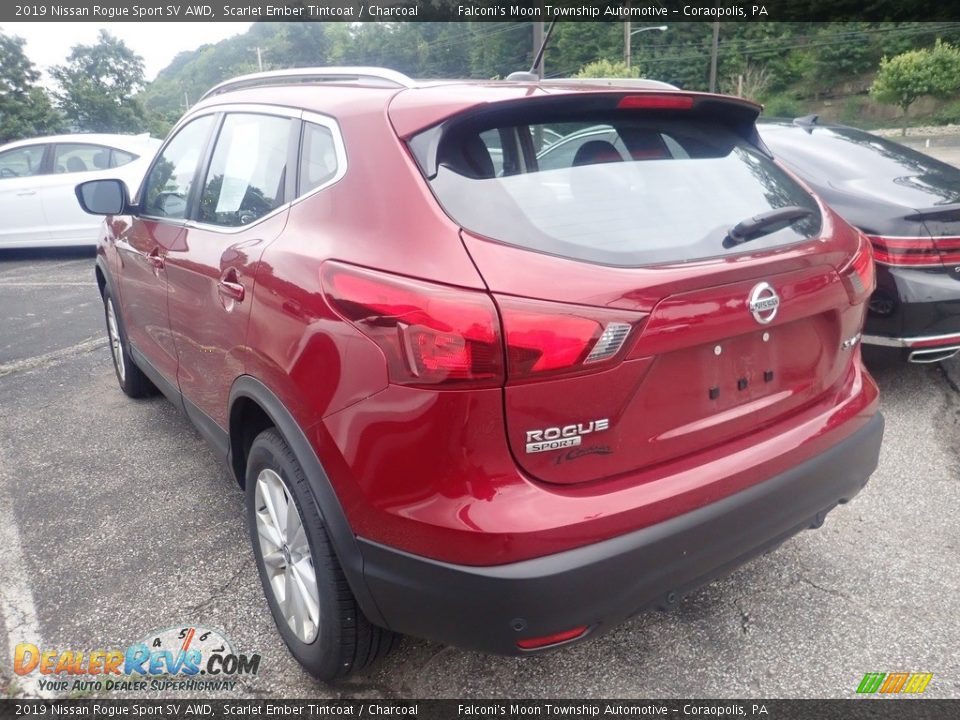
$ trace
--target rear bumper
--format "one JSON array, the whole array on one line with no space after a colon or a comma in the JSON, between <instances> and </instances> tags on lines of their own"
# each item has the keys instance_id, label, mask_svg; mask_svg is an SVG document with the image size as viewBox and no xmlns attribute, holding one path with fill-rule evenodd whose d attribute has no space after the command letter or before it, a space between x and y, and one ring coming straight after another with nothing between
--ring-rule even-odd
<instances>
[{"instance_id":1,"label":"rear bumper","mask_svg":"<svg viewBox=\"0 0 960 720\"><path fill-rule=\"evenodd\" d=\"M949 345L960 336L960 276L947 268L923 269L877 265L878 287L871 299L865 325L863 343L870 345L905 348Z\"/></svg>"},{"instance_id":2,"label":"rear bumper","mask_svg":"<svg viewBox=\"0 0 960 720\"><path fill-rule=\"evenodd\" d=\"M515 644L518 640L543 636L586 625L593 637L644 608L674 603L682 594L774 547L806 527L818 527L829 510L857 495L877 465L884 424L878 413L859 431L819 455L779 475L709 505L658 524L605 541L548 556L492 567L461 566L424 558L361 539L364 579L387 625L398 632L498 654L524 654Z\"/></svg>"}]
</instances>

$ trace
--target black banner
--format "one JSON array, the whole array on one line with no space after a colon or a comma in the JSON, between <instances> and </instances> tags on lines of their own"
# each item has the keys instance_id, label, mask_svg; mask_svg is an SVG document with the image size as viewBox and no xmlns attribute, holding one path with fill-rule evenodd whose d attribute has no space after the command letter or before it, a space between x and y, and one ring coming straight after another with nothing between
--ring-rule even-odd
<instances>
[{"instance_id":1,"label":"black banner","mask_svg":"<svg viewBox=\"0 0 960 720\"><path fill-rule=\"evenodd\" d=\"M107 22L112 21L258 21L356 22L369 21L637 21L701 22L706 21L909 21L954 20L960 18L960 0L877 0L867 3L857 0L666 0L624 0L620 2L553 0L506 2L475 0L47 0L1 3L0 22L27 21Z\"/></svg>"},{"instance_id":2,"label":"black banner","mask_svg":"<svg viewBox=\"0 0 960 720\"><path fill-rule=\"evenodd\" d=\"M69 718L187 718L191 719L261 717L288 718L418 718L422 720L501 718L513 720L536 718L555 720L593 718L629 719L666 718L761 718L771 720L813 720L823 718L842 720L913 720L960 717L960 700L926 700L918 698L889 697L880 699L822 700L440 700L331 701L327 700L213 700L195 699L152 701L113 700L77 700L33 701L0 700L0 717Z\"/></svg>"}]
</instances>

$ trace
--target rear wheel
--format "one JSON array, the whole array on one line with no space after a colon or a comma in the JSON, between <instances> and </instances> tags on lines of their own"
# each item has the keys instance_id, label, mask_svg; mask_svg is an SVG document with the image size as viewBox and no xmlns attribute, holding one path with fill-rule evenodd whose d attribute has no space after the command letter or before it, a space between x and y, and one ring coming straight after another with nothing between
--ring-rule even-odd
<instances>
[{"instance_id":1,"label":"rear wheel","mask_svg":"<svg viewBox=\"0 0 960 720\"><path fill-rule=\"evenodd\" d=\"M301 467L289 447L276 430L271 428L264 431L254 440L248 456L246 482L248 520L257 565L266 598L278 629L291 652L308 671L319 679L327 680L362 669L388 653L394 644L396 635L371 624L359 609L338 562L318 508Z\"/></svg>"},{"instance_id":2,"label":"rear wheel","mask_svg":"<svg viewBox=\"0 0 960 720\"><path fill-rule=\"evenodd\" d=\"M155 388L150 381L134 363L130 357L127 344L117 309L109 290L105 289L103 295L104 308L109 342L115 373L122 391L131 398L140 398L148 396L155 392Z\"/></svg>"}]
</instances>

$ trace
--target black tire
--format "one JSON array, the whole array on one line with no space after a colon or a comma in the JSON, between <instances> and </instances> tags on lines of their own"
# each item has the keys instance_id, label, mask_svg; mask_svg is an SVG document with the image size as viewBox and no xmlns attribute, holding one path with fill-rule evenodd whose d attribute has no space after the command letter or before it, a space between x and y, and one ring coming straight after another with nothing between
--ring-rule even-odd
<instances>
[{"instance_id":1,"label":"black tire","mask_svg":"<svg viewBox=\"0 0 960 720\"><path fill-rule=\"evenodd\" d=\"M156 388L143 372L138 368L130 356L128 344L122 320L108 288L105 288L103 294L104 309L111 355L116 376L121 389L126 395L132 398L143 398L156 393Z\"/></svg>"},{"instance_id":2,"label":"black tire","mask_svg":"<svg viewBox=\"0 0 960 720\"><path fill-rule=\"evenodd\" d=\"M264 593L278 630L293 655L309 673L321 680L330 680L364 669L388 654L395 644L397 636L390 631L371 624L360 610L345 578L325 529L323 520L304 473L290 448L275 429L269 427L255 438L248 455L245 483L248 521L255 558ZM270 579L278 580L282 572L274 561L269 572L264 559L264 547L272 547L261 541L258 529L258 512L266 519L269 515L265 502L258 500L258 479L263 478L266 483L275 482L278 475L285 490L283 499L288 509L291 499L296 508L309 545L311 566L316 578L319 619L316 623L302 623L298 630L287 620ZM293 550L294 540L283 543L284 564L291 568L298 563ZM315 628L315 637L310 641L303 640L304 624Z\"/></svg>"}]
</instances>

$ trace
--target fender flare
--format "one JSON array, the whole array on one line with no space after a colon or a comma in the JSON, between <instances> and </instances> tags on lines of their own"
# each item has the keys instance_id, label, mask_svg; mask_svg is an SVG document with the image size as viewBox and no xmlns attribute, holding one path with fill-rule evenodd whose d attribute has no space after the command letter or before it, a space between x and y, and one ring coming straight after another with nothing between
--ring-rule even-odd
<instances>
[{"instance_id":1,"label":"fender flare","mask_svg":"<svg viewBox=\"0 0 960 720\"><path fill-rule=\"evenodd\" d=\"M230 417L238 399L246 398L256 403L267 415L293 452L306 476L312 493L344 574L360 608L368 619L375 624L386 627L386 623L364 579L364 560L357 538L352 529L327 474L306 435L289 411L272 391L258 379L245 374L234 381L229 398ZM228 464L236 472L233 461L233 438L231 438Z\"/></svg>"},{"instance_id":2,"label":"fender flare","mask_svg":"<svg viewBox=\"0 0 960 720\"><path fill-rule=\"evenodd\" d=\"M120 300L116 285L105 258L102 254L98 253L95 262L95 277L98 269L104 278L105 286L110 292L110 294L114 297L116 302L119 302Z\"/></svg>"}]
</instances>

